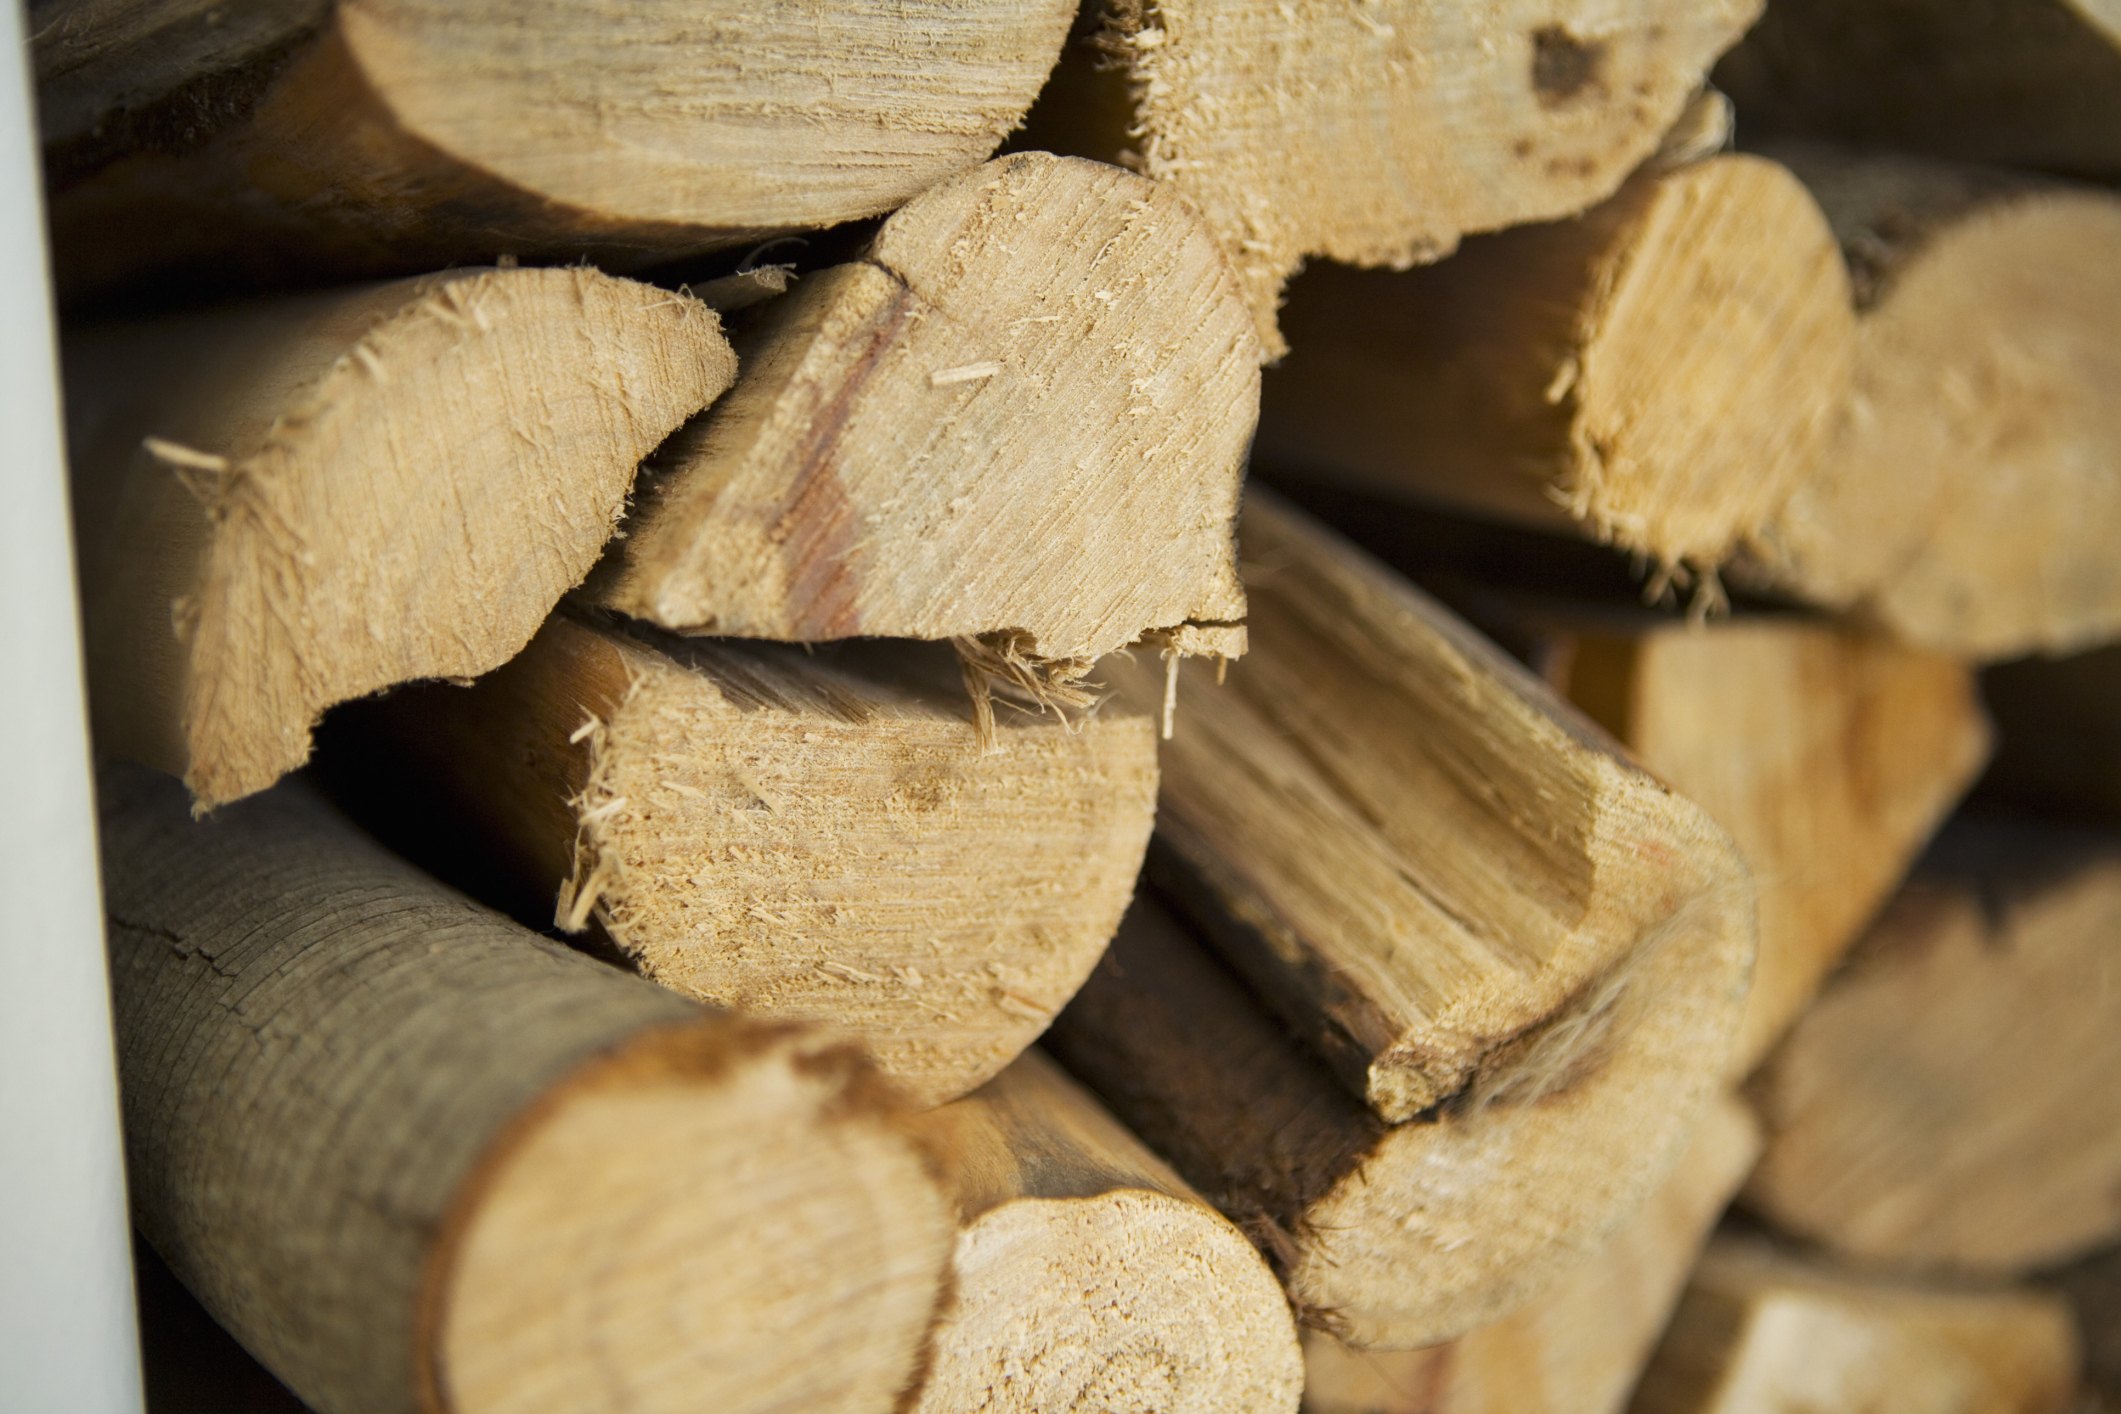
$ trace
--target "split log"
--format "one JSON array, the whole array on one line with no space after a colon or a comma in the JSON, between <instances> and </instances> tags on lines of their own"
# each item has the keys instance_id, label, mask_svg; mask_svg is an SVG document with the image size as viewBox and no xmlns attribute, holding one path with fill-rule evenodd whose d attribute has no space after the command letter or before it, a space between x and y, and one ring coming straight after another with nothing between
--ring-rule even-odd
<instances>
[{"instance_id":1,"label":"split log","mask_svg":"<svg viewBox=\"0 0 2121 1414\"><path fill-rule=\"evenodd\" d=\"M2121 261L2121 196L1903 158L1860 158L1813 149L1778 150L1817 195L1851 259L1860 311L1854 393L1846 426L1762 537L1759 572L1774 588L1873 620L1908 641L1964 657L1993 660L2037 651L2066 652L2121 635L2121 561L2111 553L2109 528L2121 518L2121 403L2110 394L2121 382Z\"/></svg>"},{"instance_id":2,"label":"split log","mask_svg":"<svg viewBox=\"0 0 2121 1414\"><path fill-rule=\"evenodd\" d=\"M1752 1414L1756 1411L1836 1410L1981 1411L1985 1414L2061 1414L2069 1408L2079 1355L2068 1307L2053 1296L2029 1290L1930 1289L1859 1277L1785 1256L1757 1243L1725 1239L1710 1247L1631 1405L1634 1414Z\"/></svg>"},{"instance_id":3,"label":"split log","mask_svg":"<svg viewBox=\"0 0 2121 1414\"><path fill-rule=\"evenodd\" d=\"M948 653L934 649L930 679L902 645L809 655L790 647L686 640L588 623L562 613L509 665L467 687L428 683L365 706L353 721L332 772L375 805L362 813L390 839L414 821L451 846L484 841L498 875L538 922L607 942L648 977L684 993L762 1017L814 1021L862 1041L884 1071L927 1105L955 1098L996 1074L1037 1037L1101 955L1130 897L1154 820L1157 783L1155 728L1149 717L1106 710L1072 733L1038 720L1001 722L994 751L983 751Z\"/></svg>"},{"instance_id":4,"label":"split log","mask_svg":"<svg viewBox=\"0 0 2121 1414\"><path fill-rule=\"evenodd\" d=\"M179 788L144 772L110 773L103 780L105 870L132 1201L141 1230L214 1314L312 1406L333 1410L547 1408L888 1409L912 1373L945 1276L950 1228L946 1197L891 1098L846 1047L788 1028L714 1014L510 925L383 852L298 786L243 805L207 825L187 821Z\"/></svg>"},{"instance_id":5,"label":"split log","mask_svg":"<svg viewBox=\"0 0 2121 1414\"><path fill-rule=\"evenodd\" d=\"M988 156L1024 114L1056 60L1075 8L1069 0L1016 0L970 7L925 0L889 12L810 1L766 7L646 0L523 8L494 0L263 0L232 7L181 0L37 0L30 22L62 283L81 289L178 269L225 278L232 267L266 279L412 272L470 259L596 256L614 268L879 214Z\"/></svg>"},{"instance_id":6,"label":"split log","mask_svg":"<svg viewBox=\"0 0 2121 1414\"><path fill-rule=\"evenodd\" d=\"M950 1160L960 1222L954 1262L955 1289L937 1328L925 1382L909 1406L920 1414L952 1414L956 1411L1155 1410L1178 1414L1295 1411L1303 1388L1303 1368L1288 1305L1273 1275L1251 1244L1048 1059L1031 1051L972 1096L929 1114L924 1125L932 1141Z\"/></svg>"},{"instance_id":7,"label":"split log","mask_svg":"<svg viewBox=\"0 0 2121 1414\"><path fill-rule=\"evenodd\" d=\"M1605 1028L1561 1025L1529 1038L1509 1060L1497 1058L1468 1090L1412 1123L1388 1127L1358 1101L1184 926L1146 897L1137 900L1112 947L1048 1037L1056 1056L1185 1178L1258 1241L1280 1273L1300 1319L1358 1348L1411 1348L1455 1338L1532 1300L1633 1216L1674 1165L1715 1083L1717 1039L1736 1020L1733 971L1716 965L1737 943L1717 951L1681 934L1644 954L1628 986L1612 991Z\"/></svg>"},{"instance_id":8,"label":"split log","mask_svg":"<svg viewBox=\"0 0 2121 1414\"><path fill-rule=\"evenodd\" d=\"M308 758L312 725L328 706L413 678L475 676L517 653L562 594L581 581L612 532L641 456L729 385L736 367L711 311L661 289L576 270L468 272L86 332L68 342L65 372L91 686L100 746L182 775L204 810L262 789Z\"/></svg>"},{"instance_id":9,"label":"split log","mask_svg":"<svg viewBox=\"0 0 2121 1414\"><path fill-rule=\"evenodd\" d=\"M1825 445L1848 396L1856 332L1847 278L1831 229L1804 186L1778 164L1752 156L1725 156L1637 177L1613 199L1578 218L1471 240L1447 264L1401 273L1321 267L1293 283L1282 323L1297 352L1265 379L1259 446L1265 459L1295 473L1611 543L1674 572L1711 571L1768 522Z\"/></svg>"},{"instance_id":10,"label":"split log","mask_svg":"<svg viewBox=\"0 0 2121 1414\"><path fill-rule=\"evenodd\" d=\"M1548 681L1728 830L1751 870L1759 896L1759 955L1732 1059L1733 1077L1751 1072L1813 997L1982 767L1990 738L1971 672L1954 660L1904 647L1882 636L1795 616L1753 615L1698 628L1650 612L1579 610L1492 601L1471 610L1478 622L1500 624Z\"/></svg>"},{"instance_id":11,"label":"split log","mask_svg":"<svg viewBox=\"0 0 2121 1414\"><path fill-rule=\"evenodd\" d=\"M1982 675L1982 690L1997 726L1997 757L1982 785L1985 793L2043 813L2076 815L2121 824L2121 646L2107 646L2059 659L2028 659L1993 667Z\"/></svg>"},{"instance_id":12,"label":"split log","mask_svg":"<svg viewBox=\"0 0 2121 1414\"><path fill-rule=\"evenodd\" d=\"M1783 1227L1862 1261L2012 1274L2060 1261L2121 1236L2121 1042L2109 984L2114 936L2121 923L2121 842L2109 836L1986 822L1956 825L1758 1078L1755 1087L1770 1141L1746 1200Z\"/></svg>"},{"instance_id":13,"label":"split log","mask_svg":"<svg viewBox=\"0 0 2121 1414\"><path fill-rule=\"evenodd\" d=\"M765 309L740 342L747 374L732 395L656 458L612 574L596 591L603 604L676 631L808 642L866 635L935 639L995 635L1002 664L1055 663L1063 679L1152 630L1192 652L1241 652L1243 600L1233 563L1232 524L1259 391L1253 334L1223 257L1182 198L1133 174L1081 160L1019 153L929 191L883 225L865 259L809 277Z\"/></svg>"},{"instance_id":14,"label":"split log","mask_svg":"<svg viewBox=\"0 0 2121 1414\"><path fill-rule=\"evenodd\" d=\"M1304 1335L1306 1414L1614 1414L1623 1407L1710 1231L1759 1152L1758 1128L1743 1106L1726 1099L1710 1107L1679 1165L1643 1211L1601 1251L1528 1307L1446 1345L1409 1352L1358 1352L1315 1330Z\"/></svg>"},{"instance_id":15,"label":"split log","mask_svg":"<svg viewBox=\"0 0 2121 1414\"><path fill-rule=\"evenodd\" d=\"M1762 134L1832 137L1856 144L2111 179L2121 176L2121 6L2113 0L1774 0L1757 28L1718 66L1717 79L1737 98L1749 125Z\"/></svg>"},{"instance_id":16,"label":"split log","mask_svg":"<svg viewBox=\"0 0 2121 1414\"><path fill-rule=\"evenodd\" d=\"M1450 254L1462 235L1569 215L1608 197L1681 117L1713 62L1761 12L1760 0L1715 0L1613 7L1574 0L1525 0L1507 5L1391 0L1357 6L1275 0L1113 0L1103 27L1064 62L1031 124L1032 137L1057 147L1134 165L1196 202L1234 260L1269 355L1286 353L1273 319L1282 284L1310 256L1401 269Z\"/></svg>"},{"instance_id":17,"label":"split log","mask_svg":"<svg viewBox=\"0 0 2121 1414\"><path fill-rule=\"evenodd\" d=\"M1176 672L1185 719L1164 753L1164 794L1150 872L1260 993L1384 1120L1396 1123L1544 1064L1559 1073L1612 1042L1613 1008L1651 966L1689 977L1670 1019L1694 1044L1670 1092L1639 1096L1640 1115L1687 1113L1727 1046L1753 953L1752 886L1728 839L1702 812L1627 759L1593 724L1437 603L1286 503L1255 492L1242 528L1251 570L1253 652L1221 688L1204 665ZM1106 670L1133 698L1153 700L1168 687L1163 674L1117 662Z\"/></svg>"}]
</instances>

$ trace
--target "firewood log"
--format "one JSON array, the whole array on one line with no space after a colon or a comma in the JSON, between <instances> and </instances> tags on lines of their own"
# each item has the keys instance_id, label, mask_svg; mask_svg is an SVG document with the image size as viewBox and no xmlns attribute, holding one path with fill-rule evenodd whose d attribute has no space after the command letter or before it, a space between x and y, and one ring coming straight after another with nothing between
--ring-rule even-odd
<instances>
[{"instance_id":1,"label":"firewood log","mask_svg":"<svg viewBox=\"0 0 2121 1414\"><path fill-rule=\"evenodd\" d=\"M2092 178L2121 178L2121 8L2111 0L1773 0L1759 24L1717 69L1717 78L1739 100L1748 128L1761 134L1829 136L1864 146L1931 153L1957 159L2054 170Z\"/></svg>"},{"instance_id":2,"label":"firewood log","mask_svg":"<svg viewBox=\"0 0 2121 1414\"><path fill-rule=\"evenodd\" d=\"M1859 1276L1787 1256L1756 1242L1720 1238L1703 1260L1629 1408L1636 1414L1763 1414L1767 1411L1846 1410L1960 1411L1972 1414L2062 1414L2069 1408L2079 1355L2067 1305L2055 1297L2030 1290L1926 1288Z\"/></svg>"},{"instance_id":3,"label":"firewood log","mask_svg":"<svg viewBox=\"0 0 2121 1414\"><path fill-rule=\"evenodd\" d=\"M1259 391L1253 334L1223 257L1186 203L1168 189L1104 165L1029 153L998 160L930 191L886 222L864 259L803 279L742 336L745 375L732 395L657 457L611 573L596 581L598 602L676 631L806 641L873 635L933 639L993 636L998 676L1028 662L1070 681L1098 657L1154 631L1186 651L1241 652L1243 599L1233 564L1232 524Z\"/></svg>"},{"instance_id":4,"label":"firewood log","mask_svg":"<svg viewBox=\"0 0 2121 1414\"><path fill-rule=\"evenodd\" d=\"M1177 1414L1295 1411L1303 1387L1303 1368L1287 1301L1257 1250L1054 1064L1034 1050L972 1095L927 1115L922 1126L948 1162L959 1214L952 1295L937 1329L927 1375L910 1407L917 1414L954 1414L958 1411L1154 1410Z\"/></svg>"},{"instance_id":5,"label":"firewood log","mask_svg":"<svg viewBox=\"0 0 2121 1414\"><path fill-rule=\"evenodd\" d=\"M1068 732L1049 720L1004 718L992 753L982 750L946 650L922 650L939 671L925 679L901 645L809 655L790 647L685 640L559 615L510 664L467 687L427 684L363 707L326 749L333 782L367 802L359 813L389 839L414 826L449 849L479 839L519 915L609 945L647 976L684 993L759 1016L814 1021L861 1041L885 1072L927 1105L957 1097L994 1075L1036 1038L1101 955L1131 895L1154 819L1157 778L1154 722L1114 708Z\"/></svg>"},{"instance_id":6,"label":"firewood log","mask_svg":"<svg viewBox=\"0 0 2121 1414\"><path fill-rule=\"evenodd\" d=\"M2115 1026L2112 943L2121 920L2121 839L2051 827L1967 821L1949 828L1923 869L1884 913L1857 953L1756 1079L1754 1090L1770 1138L1746 1201L1781 1226L1861 1261L2010 1274L2058 1262L2121 1236L2121 1029Z\"/></svg>"},{"instance_id":7,"label":"firewood log","mask_svg":"<svg viewBox=\"0 0 2121 1414\"><path fill-rule=\"evenodd\" d=\"M523 6L487 0L252 0L235 6L156 0L37 0L30 24L62 282L83 289L175 270L218 279L407 273L471 259L595 256L614 268L883 213L988 155L1022 117L1055 62L1075 7L1069 0L1008 0L971 6L924 0L886 10L805 0L766 7L650 0Z\"/></svg>"},{"instance_id":8,"label":"firewood log","mask_svg":"<svg viewBox=\"0 0 2121 1414\"><path fill-rule=\"evenodd\" d=\"M1651 1353L1708 1235L1759 1152L1758 1127L1741 1104L1726 1099L1710 1107L1679 1165L1645 1208L1601 1251L1559 1281L1548 1293L1508 1317L1442 1346L1406 1352L1356 1352L1318 1330L1305 1333L1305 1414L1617 1414Z\"/></svg>"},{"instance_id":9,"label":"firewood log","mask_svg":"<svg viewBox=\"0 0 2121 1414\"><path fill-rule=\"evenodd\" d=\"M1677 1117L1704 1094L1696 1070L1720 1064L1752 957L1753 889L1727 837L1698 808L1628 760L1603 733L1446 609L1286 503L1255 491L1243 522L1254 617L1252 651L1219 688L1205 666L1178 670L1174 683L1145 662L1106 669L1134 701L1153 703L1170 685L1184 708L1167 751L1152 879L1187 910L1256 989L1386 1122L1400 1122L1533 1064L1542 1036L1589 1055L1604 1045L1612 1008L1657 953L1678 956L1659 965L1695 978L1673 1024L1703 1027L1676 1090L1693 1098L1671 1106L1644 1094L1645 1111Z\"/></svg>"},{"instance_id":10,"label":"firewood log","mask_svg":"<svg viewBox=\"0 0 2121 1414\"><path fill-rule=\"evenodd\" d=\"M214 1315L309 1403L323 1411L536 1408L888 1410L914 1370L946 1272L951 1222L930 1158L897 1117L896 1102L848 1049L795 1029L715 1014L515 927L390 857L297 784L194 824L175 784L131 768L104 776L103 839L130 1186L139 1227Z\"/></svg>"},{"instance_id":11,"label":"firewood log","mask_svg":"<svg viewBox=\"0 0 2121 1414\"><path fill-rule=\"evenodd\" d=\"M1295 353L1265 378L1259 449L1275 468L1608 542L1674 573L1712 571L1766 524L1817 458L1848 398L1856 331L1847 278L1832 232L1809 193L1786 169L1755 156L1725 156L1639 176L1611 200L1579 217L1471 240L1448 262L1402 273L1322 267L1295 281L1281 321Z\"/></svg>"},{"instance_id":12,"label":"firewood log","mask_svg":"<svg viewBox=\"0 0 2121 1414\"><path fill-rule=\"evenodd\" d=\"M1774 588L1872 620L1905 640L1963 657L1993 660L2039 651L2063 653L2121 635L2121 559L2111 554L2110 527L2121 518L2121 341L2112 337L2121 315L2121 196L1901 157L1859 158L1823 149L1776 149L1818 196L1851 259L1860 311L1853 397L1844 429L1763 535L1756 574Z\"/></svg>"},{"instance_id":13,"label":"firewood log","mask_svg":"<svg viewBox=\"0 0 2121 1414\"><path fill-rule=\"evenodd\" d=\"M1358 1348L1408 1349L1455 1338L1534 1299L1629 1220L1674 1166L1716 1083L1718 1039L1735 1020L1738 999L1727 955L1745 956L1751 934L1728 915L1710 914L1697 927L1728 926L1735 941L1704 947L1683 933L1646 952L1597 1025L1551 1027L1488 1066L1475 1085L1417 1120L1392 1127L1379 1120L1216 959L1208 945L1150 899L1138 898L1112 947L1048 1036L1055 1055L1127 1125L1260 1244L1281 1275L1300 1319Z\"/></svg>"},{"instance_id":14,"label":"firewood log","mask_svg":"<svg viewBox=\"0 0 2121 1414\"><path fill-rule=\"evenodd\" d=\"M670 292L577 269L468 272L96 329L68 340L65 373L93 708L100 746L183 776L203 810L260 790L307 759L314 722L329 705L414 678L475 676L521 649L558 598L585 576L614 527L641 457L731 382L735 363L710 310Z\"/></svg>"},{"instance_id":15,"label":"firewood log","mask_svg":"<svg viewBox=\"0 0 2121 1414\"><path fill-rule=\"evenodd\" d=\"M1125 159L1194 200L1232 255L1270 356L1286 352L1273 320L1282 284L1309 256L1401 269L1448 255L1462 235L1572 214L1610 195L1681 116L1714 61L1761 12L1759 0L1609 6L1554 0L1502 5L1390 0L1351 6L1308 0L1111 0L1099 30L1073 49L1030 123L1033 139L1109 160Z\"/></svg>"}]
</instances>

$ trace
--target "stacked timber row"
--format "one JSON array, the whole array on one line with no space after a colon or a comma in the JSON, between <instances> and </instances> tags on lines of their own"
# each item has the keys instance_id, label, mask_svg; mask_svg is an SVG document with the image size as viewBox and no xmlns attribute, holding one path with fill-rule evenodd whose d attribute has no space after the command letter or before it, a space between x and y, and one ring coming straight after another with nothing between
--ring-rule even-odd
<instances>
[{"instance_id":1,"label":"stacked timber row","mask_svg":"<svg viewBox=\"0 0 2121 1414\"><path fill-rule=\"evenodd\" d=\"M2027 1410L2121 1396L2121 993L2108 947L2121 916L2121 194L2121 22L2098 0L1953 3L1200 0L854 3L30 0L54 254L134 1220L208 1313L313 1409L1421 1411Z\"/></svg>"}]
</instances>

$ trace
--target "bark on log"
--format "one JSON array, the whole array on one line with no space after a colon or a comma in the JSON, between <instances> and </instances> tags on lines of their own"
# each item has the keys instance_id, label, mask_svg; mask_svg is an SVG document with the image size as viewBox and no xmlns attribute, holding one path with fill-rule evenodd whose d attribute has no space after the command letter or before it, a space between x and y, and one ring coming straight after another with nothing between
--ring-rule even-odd
<instances>
[{"instance_id":1,"label":"bark on log","mask_svg":"<svg viewBox=\"0 0 2121 1414\"><path fill-rule=\"evenodd\" d=\"M219 1320L309 1403L325 1411L431 1408L888 1409L913 1372L944 1277L950 1230L947 1199L888 1093L844 1045L702 1009L526 932L422 876L355 831L302 787L291 786L204 824L188 821L176 785L128 770L103 777L105 871L132 1200L140 1228Z\"/></svg>"},{"instance_id":2,"label":"bark on log","mask_svg":"<svg viewBox=\"0 0 2121 1414\"><path fill-rule=\"evenodd\" d=\"M93 708L100 745L185 777L202 811L262 789L309 757L312 725L328 706L414 678L475 676L519 651L558 599L585 576L614 527L641 456L731 383L736 365L711 311L669 291L578 270L468 272L85 331L68 341L65 373Z\"/></svg>"}]
</instances>

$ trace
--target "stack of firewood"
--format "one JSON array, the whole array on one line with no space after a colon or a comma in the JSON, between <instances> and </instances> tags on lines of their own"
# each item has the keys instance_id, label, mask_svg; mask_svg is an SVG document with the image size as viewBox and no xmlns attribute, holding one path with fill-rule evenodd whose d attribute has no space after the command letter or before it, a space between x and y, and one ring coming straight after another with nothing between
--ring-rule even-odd
<instances>
[{"instance_id":1,"label":"stack of firewood","mask_svg":"<svg viewBox=\"0 0 2121 1414\"><path fill-rule=\"evenodd\" d=\"M2056 1411L2121 1393L2120 1140L2121 656L2120 328L2121 18L2101 0L1553 0L1020 0L736 5L717 0L30 0L58 288L132 1201L140 1232L221 1325L318 1410Z\"/></svg>"}]
</instances>

